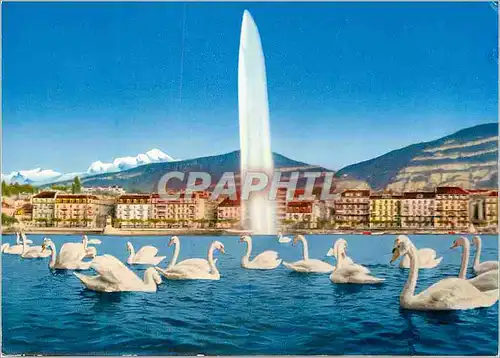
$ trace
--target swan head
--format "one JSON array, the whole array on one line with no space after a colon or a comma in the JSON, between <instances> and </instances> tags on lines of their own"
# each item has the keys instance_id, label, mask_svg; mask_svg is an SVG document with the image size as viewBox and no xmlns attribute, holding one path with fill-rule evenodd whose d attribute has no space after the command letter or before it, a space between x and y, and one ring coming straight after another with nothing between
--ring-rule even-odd
<instances>
[{"instance_id":1,"label":"swan head","mask_svg":"<svg viewBox=\"0 0 500 358\"><path fill-rule=\"evenodd\" d=\"M242 235L241 237L240 235L240 239L239 242L247 242L247 243L251 240L250 236L246 235Z\"/></svg>"},{"instance_id":2,"label":"swan head","mask_svg":"<svg viewBox=\"0 0 500 358\"><path fill-rule=\"evenodd\" d=\"M53 244L52 240L46 237L45 237L43 241L42 248L42 252L47 249L50 245L54 245Z\"/></svg>"},{"instance_id":3,"label":"swan head","mask_svg":"<svg viewBox=\"0 0 500 358\"><path fill-rule=\"evenodd\" d=\"M412 246L412 244L410 240L407 236L403 235L399 235L395 240L394 245L392 251L392 257L390 263L392 263L400 257L405 255L408 253Z\"/></svg>"},{"instance_id":4,"label":"swan head","mask_svg":"<svg viewBox=\"0 0 500 358\"><path fill-rule=\"evenodd\" d=\"M474 246L478 246L478 245L481 241L481 240L480 236L477 236L477 235L473 237L472 240L472 245Z\"/></svg>"},{"instance_id":5,"label":"swan head","mask_svg":"<svg viewBox=\"0 0 500 358\"><path fill-rule=\"evenodd\" d=\"M2 252L7 249L10 248L10 244L9 243L5 243L3 244L2 244L0 248L0 252Z\"/></svg>"},{"instance_id":6,"label":"swan head","mask_svg":"<svg viewBox=\"0 0 500 358\"><path fill-rule=\"evenodd\" d=\"M169 247L175 244L177 244L181 241L180 240L178 236L174 236L169 240L168 247Z\"/></svg>"},{"instance_id":7,"label":"swan head","mask_svg":"<svg viewBox=\"0 0 500 358\"><path fill-rule=\"evenodd\" d=\"M464 247L468 247L469 245L469 241L466 237L462 236L461 237L453 241L453 243L450 249L453 249L460 246Z\"/></svg>"},{"instance_id":8,"label":"swan head","mask_svg":"<svg viewBox=\"0 0 500 358\"><path fill-rule=\"evenodd\" d=\"M86 251L87 253L86 257L95 258L97 255L97 249L94 247L88 247Z\"/></svg>"},{"instance_id":9,"label":"swan head","mask_svg":"<svg viewBox=\"0 0 500 358\"><path fill-rule=\"evenodd\" d=\"M305 239L303 235L299 234L297 236L296 234L293 240L292 245L295 245L300 241Z\"/></svg>"},{"instance_id":10,"label":"swan head","mask_svg":"<svg viewBox=\"0 0 500 358\"><path fill-rule=\"evenodd\" d=\"M217 241L215 241L214 240L213 245L215 249L223 254L225 254L225 250L224 246L221 242Z\"/></svg>"}]
</instances>

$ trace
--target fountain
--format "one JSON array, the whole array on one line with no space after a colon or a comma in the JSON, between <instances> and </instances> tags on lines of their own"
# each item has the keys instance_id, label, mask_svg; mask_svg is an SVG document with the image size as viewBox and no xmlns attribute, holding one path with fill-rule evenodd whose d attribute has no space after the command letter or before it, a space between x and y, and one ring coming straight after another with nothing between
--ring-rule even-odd
<instances>
[{"instance_id":1,"label":"fountain","mask_svg":"<svg viewBox=\"0 0 500 358\"><path fill-rule=\"evenodd\" d=\"M269 113L265 64L259 33L256 25L249 12L245 10L243 16L240 41L238 72L238 91L239 113L241 177L242 184L247 173L265 173L271 182L274 169L270 140ZM258 192L252 192L247 200L241 200L241 220L242 228L250 231L254 234L276 234L276 205L274 200L268 200L268 190L263 190Z\"/></svg>"}]
</instances>

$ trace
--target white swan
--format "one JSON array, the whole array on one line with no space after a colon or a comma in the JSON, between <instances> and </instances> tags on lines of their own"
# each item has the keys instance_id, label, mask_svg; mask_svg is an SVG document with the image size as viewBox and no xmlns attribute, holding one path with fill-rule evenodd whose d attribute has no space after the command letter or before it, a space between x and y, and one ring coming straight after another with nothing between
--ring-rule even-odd
<instances>
[{"instance_id":1,"label":"white swan","mask_svg":"<svg viewBox=\"0 0 500 358\"><path fill-rule=\"evenodd\" d=\"M166 269L157 268L160 272L169 270L175 266L186 266L188 265L197 266L205 270L210 270L210 266L209 262L205 259L199 258L192 258L184 260L178 263L177 262L180 250L180 240L178 236L173 236L170 240L168 244L169 247L174 245L174 252L171 260L168 265ZM218 262L215 258L214 263Z\"/></svg>"},{"instance_id":2,"label":"white swan","mask_svg":"<svg viewBox=\"0 0 500 358\"><path fill-rule=\"evenodd\" d=\"M20 236L19 232L16 232L16 245L12 245L12 246L8 243L6 243L2 244L0 248L0 252L7 254L17 255L21 255L23 250L23 246L20 240Z\"/></svg>"},{"instance_id":3,"label":"white swan","mask_svg":"<svg viewBox=\"0 0 500 358\"><path fill-rule=\"evenodd\" d=\"M434 249L426 248L418 249L417 252L419 263L419 269L425 269L434 268L440 264L443 258L443 257L436 258L437 254ZM399 266L401 268L410 268L410 261L408 257L404 256L401 260ZM399 236L404 236L403 234Z\"/></svg>"},{"instance_id":4,"label":"white swan","mask_svg":"<svg viewBox=\"0 0 500 358\"><path fill-rule=\"evenodd\" d=\"M284 237L280 231L278 234L278 242L281 243L288 243L292 241L293 240L289 237L285 236Z\"/></svg>"},{"instance_id":5,"label":"white swan","mask_svg":"<svg viewBox=\"0 0 500 358\"><path fill-rule=\"evenodd\" d=\"M91 239L89 240L87 236L83 234L82 239L82 243L84 247L85 252L86 252L85 258L93 258L97 256L97 250L96 248L92 246L87 246L90 244L101 244L101 241L97 239Z\"/></svg>"},{"instance_id":6,"label":"white swan","mask_svg":"<svg viewBox=\"0 0 500 358\"><path fill-rule=\"evenodd\" d=\"M240 237L240 242L246 242L247 246L246 252L241 261L241 267L248 269L269 270L277 268L281 264L282 260L278 258L278 253L275 251L267 250L254 257L254 259L250 261L250 257L252 249L252 239L249 235L245 235Z\"/></svg>"},{"instance_id":7,"label":"white swan","mask_svg":"<svg viewBox=\"0 0 500 358\"><path fill-rule=\"evenodd\" d=\"M146 292L156 292L158 284L162 282L161 278L154 268L150 267L144 272L144 280L142 280L132 271L114 256L108 254L96 257L91 264L91 268L99 274L94 276L85 275L74 272L75 276L78 277L85 287L93 291L106 292L137 291Z\"/></svg>"},{"instance_id":8,"label":"white swan","mask_svg":"<svg viewBox=\"0 0 500 358\"><path fill-rule=\"evenodd\" d=\"M127 242L127 249L130 254L127 260L127 263L130 264L158 265L161 261L165 259L166 256L156 256L159 250L153 246L148 245L141 247L137 253L135 252L134 248L130 242Z\"/></svg>"},{"instance_id":9,"label":"white swan","mask_svg":"<svg viewBox=\"0 0 500 358\"><path fill-rule=\"evenodd\" d=\"M335 257L335 259L339 259L337 257L337 251L338 251L337 247L342 241L342 239L345 243L347 245L346 241L344 239L340 238L337 240L336 240L333 247L329 249L326 256L333 257ZM348 256L344 256L344 264L348 264L350 265L354 264L353 260L349 257Z\"/></svg>"},{"instance_id":10,"label":"white swan","mask_svg":"<svg viewBox=\"0 0 500 358\"><path fill-rule=\"evenodd\" d=\"M466 281L473 285L482 292L487 291L495 289L498 289L498 270L491 270ZM462 252L461 262L461 266L458 277L466 280L466 272L468 264L469 256L470 245L469 240L463 236L453 242L451 249L458 247L463 247Z\"/></svg>"},{"instance_id":11,"label":"white swan","mask_svg":"<svg viewBox=\"0 0 500 358\"><path fill-rule=\"evenodd\" d=\"M343 283L366 284L374 284L383 282L385 280L369 275L369 270L364 266L356 264L350 264L345 262L347 247L347 242L343 239L338 239L335 244L337 260L335 270L330 276L330 280L335 283Z\"/></svg>"},{"instance_id":12,"label":"white swan","mask_svg":"<svg viewBox=\"0 0 500 358\"><path fill-rule=\"evenodd\" d=\"M480 258L482 245L482 241L480 237L478 236L474 236L473 239L473 244L476 248L475 259L474 257L473 268L474 272L479 275L488 271L494 270L498 270L499 266L498 261L487 261L480 263Z\"/></svg>"},{"instance_id":13,"label":"white swan","mask_svg":"<svg viewBox=\"0 0 500 358\"><path fill-rule=\"evenodd\" d=\"M409 276L400 296L400 306L403 308L417 310L454 310L469 309L492 306L498 299L498 289L485 292L481 292L468 281L458 278L449 278L439 281L415 296L415 290L418 277L419 263L417 257L417 250L409 238L403 235L399 235L396 239L393 247L391 263L401 256L408 255L410 259L410 265Z\"/></svg>"},{"instance_id":14,"label":"white swan","mask_svg":"<svg viewBox=\"0 0 500 358\"><path fill-rule=\"evenodd\" d=\"M303 259L292 263L290 263L283 261L283 265L288 268L297 272L308 273L329 273L333 271L335 267L321 260L315 259L309 259L308 246L306 239L303 235L297 235L294 239L293 243L294 247L299 241L302 242L303 248Z\"/></svg>"},{"instance_id":15,"label":"white swan","mask_svg":"<svg viewBox=\"0 0 500 358\"><path fill-rule=\"evenodd\" d=\"M33 241L29 239L28 240L26 235L23 231L21 234L18 232L16 234L16 244L21 244L22 246L22 242L20 238L21 235L22 239L23 240L28 244L32 244L33 242Z\"/></svg>"},{"instance_id":16,"label":"white swan","mask_svg":"<svg viewBox=\"0 0 500 358\"><path fill-rule=\"evenodd\" d=\"M168 279L175 280L220 280L220 274L218 270L215 265L213 257L214 251L217 250L224 254L225 252L224 245L218 241L213 241L209 247L208 254L208 258L209 266L208 270L204 267L196 265L176 265L169 269L165 270L155 267L162 275Z\"/></svg>"},{"instance_id":17,"label":"white swan","mask_svg":"<svg viewBox=\"0 0 500 358\"><path fill-rule=\"evenodd\" d=\"M45 251L42 246L28 246L23 236L23 243L22 247L23 247L21 255L22 258L30 259L37 258L43 258L47 257L51 255L51 251Z\"/></svg>"},{"instance_id":18,"label":"white swan","mask_svg":"<svg viewBox=\"0 0 500 358\"><path fill-rule=\"evenodd\" d=\"M58 256L55 245L49 238L45 238L42 246L42 250L49 248L51 249L51 258L49 262L49 269L74 270L85 270L89 269L92 262L91 261L87 262L81 261L86 255L83 244L77 243L66 243L61 247L61 251Z\"/></svg>"}]
</instances>

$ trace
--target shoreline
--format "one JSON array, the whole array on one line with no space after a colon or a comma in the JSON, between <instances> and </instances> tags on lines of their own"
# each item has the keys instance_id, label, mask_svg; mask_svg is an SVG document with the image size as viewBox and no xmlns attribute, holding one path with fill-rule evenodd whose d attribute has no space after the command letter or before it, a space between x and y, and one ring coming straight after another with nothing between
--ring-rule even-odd
<instances>
[{"instance_id":1,"label":"shoreline","mask_svg":"<svg viewBox=\"0 0 500 358\"><path fill-rule=\"evenodd\" d=\"M120 229L111 227L101 228L27 228L23 231L27 234L56 235L73 235L78 234L116 236L169 236L178 235L201 236L237 236L244 232L232 229L130 229ZM364 235L368 236L389 235L473 235L498 235L498 232L490 230L479 231L476 233L472 233L455 231L431 230L407 230L399 229L377 230L363 229L341 230L335 230L292 230L285 233L289 235L301 234L306 235ZM2 235L13 234L20 229L2 228Z\"/></svg>"}]
</instances>

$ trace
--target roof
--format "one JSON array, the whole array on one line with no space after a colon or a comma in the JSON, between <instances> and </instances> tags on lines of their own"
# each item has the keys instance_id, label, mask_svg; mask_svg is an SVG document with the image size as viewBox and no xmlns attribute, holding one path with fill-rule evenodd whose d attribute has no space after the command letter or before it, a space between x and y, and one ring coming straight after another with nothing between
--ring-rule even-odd
<instances>
[{"instance_id":1,"label":"roof","mask_svg":"<svg viewBox=\"0 0 500 358\"><path fill-rule=\"evenodd\" d=\"M117 198L118 200L129 199L150 199L152 195L148 194L124 194L126 195L121 195Z\"/></svg>"},{"instance_id":2,"label":"roof","mask_svg":"<svg viewBox=\"0 0 500 358\"><path fill-rule=\"evenodd\" d=\"M487 196L494 197L498 197L498 191L493 191Z\"/></svg>"},{"instance_id":3,"label":"roof","mask_svg":"<svg viewBox=\"0 0 500 358\"><path fill-rule=\"evenodd\" d=\"M404 193L403 194L403 198L408 199L428 199L435 198L435 195L437 195L433 192L406 192Z\"/></svg>"},{"instance_id":4,"label":"roof","mask_svg":"<svg viewBox=\"0 0 500 358\"><path fill-rule=\"evenodd\" d=\"M57 193L56 191L43 191L33 196L33 198L55 198L55 197Z\"/></svg>"},{"instance_id":5,"label":"roof","mask_svg":"<svg viewBox=\"0 0 500 358\"><path fill-rule=\"evenodd\" d=\"M379 192L378 192L370 195L370 199L399 199L403 197L403 195L398 193Z\"/></svg>"},{"instance_id":6,"label":"roof","mask_svg":"<svg viewBox=\"0 0 500 358\"><path fill-rule=\"evenodd\" d=\"M305 212L310 212L312 211L313 201L291 201L287 203L287 212L297 212L294 210L299 209L304 209Z\"/></svg>"},{"instance_id":7,"label":"roof","mask_svg":"<svg viewBox=\"0 0 500 358\"><path fill-rule=\"evenodd\" d=\"M370 196L370 190L361 190L349 189L351 190L346 190L341 193L341 196L345 196L345 194L350 193L359 193L363 196Z\"/></svg>"},{"instance_id":8,"label":"roof","mask_svg":"<svg viewBox=\"0 0 500 358\"><path fill-rule=\"evenodd\" d=\"M236 200L233 200L229 198L224 199L218 206L219 207L239 207L241 206L241 202L239 196L238 196Z\"/></svg>"},{"instance_id":9,"label":"roof","mask_svg":"<svg viewBox=\"0 0 500 358\"><path fill-rule=\"evenodd\" d=\"M466 195L470 194L465 190L459 187L437 187L436 190L436 194L453 194Z\"/></svg>"},{"instance_id":10,"label":"roof","mask_svg":"<svg viewBox=\"0 0 500 358\"><path fill-rule=\"evenodd\" d=\"M59 194L57 197L57 199L98 199L98 197L94 195L90 194Z\"/></svg>"}]
</instances>

